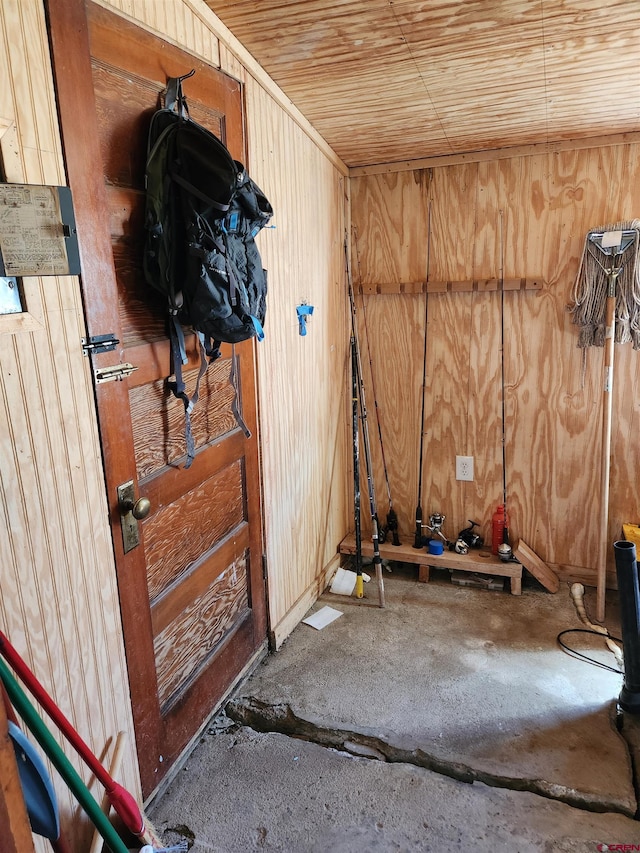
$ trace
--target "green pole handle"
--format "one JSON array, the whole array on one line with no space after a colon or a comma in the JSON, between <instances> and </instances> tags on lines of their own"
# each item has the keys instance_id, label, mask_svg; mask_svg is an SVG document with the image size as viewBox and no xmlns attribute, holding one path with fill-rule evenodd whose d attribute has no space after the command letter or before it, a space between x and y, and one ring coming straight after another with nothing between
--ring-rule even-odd
<instances>
[{"instance_id":1,"label":"green pole handle","mask_svg":"<svg viewBox=\"0 0 640 853\"><path fill-rule=\"evenodd\" d=\"M4 662L0 658L0 677L14 707L91 820L112 853L128 853L128 849L76 771L35 710L33 706Z\"/></svg>"}]
</instances>

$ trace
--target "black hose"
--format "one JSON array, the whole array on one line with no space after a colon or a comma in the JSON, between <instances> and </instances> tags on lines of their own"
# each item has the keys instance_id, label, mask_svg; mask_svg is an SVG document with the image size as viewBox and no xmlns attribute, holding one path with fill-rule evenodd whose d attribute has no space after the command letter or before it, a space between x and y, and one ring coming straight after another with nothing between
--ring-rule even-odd
<instances>
[{"instance_id":1,"label":"black hose","mask_svg":"<svg viewBox=\"0 0 640 853\"><path fill-rule=\"evenodd\" d=\"M591 629L583 628L577 628L573 629L567 629L560 632L556 638L559 645L567 652L571 655L583 661L617 674L621 674L619 669L600 662L568 646L561 638L568 634L579 633L589 634L601 638L607 638L615 642L623 642L620 639Z\"/></svg>"},{"instance_id":2,"label":"black hose","mask_svg":"<svg viewBox=\"0 0 640 853\"><path fill-rule=\"evenodd\" d=\"M626 540L614 542L614 550L619 597L624 661L624 683L619 699L619 703L623 710L636 714L640 714L640 589L636 556L636 547L634 543Z\"/></svg>"}]
</instances>

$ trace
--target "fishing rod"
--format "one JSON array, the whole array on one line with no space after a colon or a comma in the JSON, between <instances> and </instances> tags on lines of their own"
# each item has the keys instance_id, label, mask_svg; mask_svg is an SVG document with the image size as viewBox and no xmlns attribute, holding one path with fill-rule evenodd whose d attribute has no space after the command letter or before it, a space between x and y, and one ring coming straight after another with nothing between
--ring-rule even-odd
<instances>
[{"instance_id":1,"label":"fishing rod","mask_svg":"<svg viewBox=\"0 0 640 853\"><path fill-rule=\"evenodd\" d=\"M379 527L379 542L384 544L388 532L392 533L392 544L397 547L401 544L398 533L398 518L393 505L388 470L386 462L379 409L376 392L367 317L364 295L362 293L362 311L370 371L372 389L382 461L388 499L388 510L386 520L386 527ZM359 256L357 252L357 231L356 233L356 255L359 271Z\"/></svg>"},{"instance_id":2,"label":"fishing rod","mask_svg":"<svg viewBox=\"0 0 640 853\"><path fill-rule=\"evenodd\" d=\"M352 362L355 367L362 433L372 529L373 560L379 591L379 601L380 607L385 607L384 581L382 571L382 560L379 549L380 541L371 455L364 385L357 333L356 308L354 296L346 233L344 244L346 272L351 312L352 331L351 335L352 343Z\"/></svg>"},{"instance_id":3,"label":"fishing rod","mask_svg":"<svg viewBox=\"0 0 640 853\"><path fill-rule=\"evenodd\" d=\"M427 328L428 298L425 292L425 322L422 383L422 397L420 429L419 462L419 475L417 504L415 514L415 536L413 548L421 549L423 545L423 539L422 535L423 525L423 518L421 502L423 465L424 433L424 419L426 387L426 364L427 342Z\"/></svg>"},{"instance_id":4,"label":"fishing rod","mask_svg":"<svg viewBox=\"0 0 640 853\"><path fill-rule=\"evenodd\" d=\"M430 234L431 204L429 200L427 230L427 270L425 292L425 311L422 386L422 395L420 429L419 464L419 476L417 504L415 514L415 535L413 547L420 550L423 546L423 516L421 503L423 467L424 433L424 423L426 388L427 346L428 304L428 286L430 251Z\"/></svg>"},{"instance_id":5,"label":"fishing rod","mask_svg":"<svg viewBox=\"0 0 640 853\"><path fill-rule=\"evenodd\" d=\"M503 213L501 209L499 213L500 233L500 259L501 303L500 317L501 321L500 337L501 343L501 414L502 448L503 492L504 523L502 544L506 545L509 549L507 553L510 557L509 522L507 511L507 484L506 461L506 426L505 403L505 322L504 299L504 249L503 226Z\"/></svg>"},{"instance_id":6,"label":"fishing rod","mask_svg":"<svg viewBox=\"0 0 640 853\"><path fill-rule=\"evenodd\" d=\"M352 418L353 452L354 494L354 514L355 538L356 598L363 598L362 551L361 517L360 471L359 462L359 433L357 344L354 331L352 326L350 343L351 353L352 397Z\"/></svg>"}]
</instances>

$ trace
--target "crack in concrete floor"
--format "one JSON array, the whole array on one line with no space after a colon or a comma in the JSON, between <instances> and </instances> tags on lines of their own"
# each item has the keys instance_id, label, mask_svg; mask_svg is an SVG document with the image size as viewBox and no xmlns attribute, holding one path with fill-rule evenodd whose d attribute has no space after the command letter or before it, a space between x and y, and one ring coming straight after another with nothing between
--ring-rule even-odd
<instances>
[{"instance_id":1,"label":"crack in concrete floor","mask_svg":"<svg viewBox=\"0 0 640 853\"><path fill-rule=\"evenodd\" d=\"M270 704L253 697L240 697L229 701L225 708L225 716L237 723L263 733L278 733L365 758L393 763L411 764L459 781L471 784L479 782L491 787L528 792L587 811L597 813L618 813L635 820L640 820L640 805L635 811L604 796L598 796L545 780L514 777L478 770L462 762L448 760L420 749L406 749L395 746L382 738L350 730L317 725L295 714L290 705L285 703ZM640 724L633 719L626 726L624 715L618 714L615 725L627 746L633 774L632 779L637 802L640 802L640 781L637 774L640 752Z\"/></svg>"},{"instance_id":2,"label":"crack in concrete floor","mask_svg":"<svg viewBox=\"0 0 640 853\"><path fill-rule=\"evenodd\" d=\"M619 707L616 716L616 728L626 745L630 762L631 772L631 779L636 798L636 811L632 818L640 822L640 718L624 713Z\"/></svg>"}]
</instances>

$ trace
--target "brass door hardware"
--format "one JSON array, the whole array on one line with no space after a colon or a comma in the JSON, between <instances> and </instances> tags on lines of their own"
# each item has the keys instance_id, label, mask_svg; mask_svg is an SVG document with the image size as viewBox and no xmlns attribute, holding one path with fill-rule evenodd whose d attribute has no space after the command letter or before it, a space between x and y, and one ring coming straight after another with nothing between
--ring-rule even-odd
<instances>
[{"instance_id":1,"label":"brass door hardware","mask_svg":"<svg viewBox=\"0 0 640 853\"><path fill-rule=\"evenodd\" d=\"M147 517L151 509L151 504L148 498L141 496L136 501L133 482L132 480L117 486L118 506L120 512L124 552L127 553L138 545L140 540L138 525L138 521Z\"/></svg>"}]
</instances>

